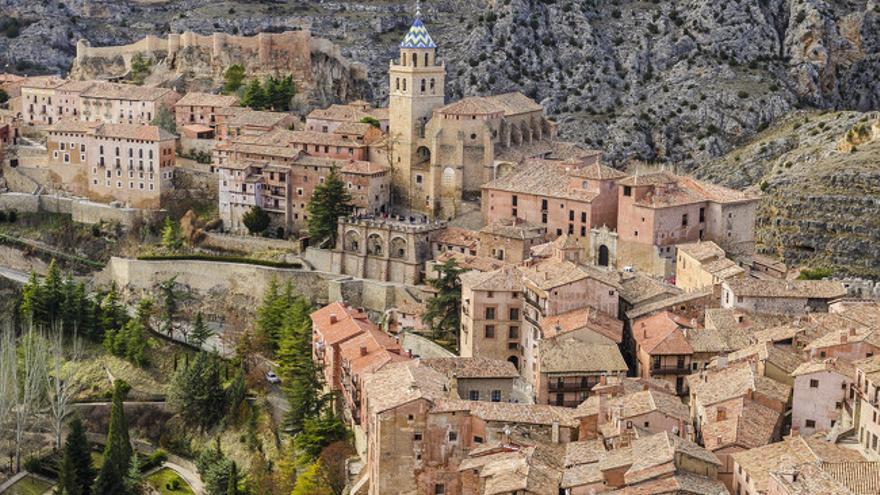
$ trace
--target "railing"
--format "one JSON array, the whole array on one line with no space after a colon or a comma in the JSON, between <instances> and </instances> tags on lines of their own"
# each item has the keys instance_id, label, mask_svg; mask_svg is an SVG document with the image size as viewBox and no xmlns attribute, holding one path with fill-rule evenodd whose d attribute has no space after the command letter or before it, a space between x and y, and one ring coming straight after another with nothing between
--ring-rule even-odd
<instances>
[{"instance_id":1,"label":"railing","mask_svg":"<svg viewBox=\"0 0 880 495\"><path fill-rule=\"evenodd\" d=\"M687 366L678 367L680 366L662 366L660 367L655 367L651 368L651 374L663 375L672 374L689 374L691 369Z\"/></svg>"},{"instance_id":2,"label":"railing","mask_svg":"<svg viewBox=\"0 0 880 495\"><path fill-rule=\"evenodd\" d=\"M549 384L548 390L551 392L560 391L572 391L576 392L583 391L590 391L596 383L591 384L589 383L584 384L579 382L577 383L566 383L560 384L556 382L552 381Z\"/></svg>"}]
</instances>

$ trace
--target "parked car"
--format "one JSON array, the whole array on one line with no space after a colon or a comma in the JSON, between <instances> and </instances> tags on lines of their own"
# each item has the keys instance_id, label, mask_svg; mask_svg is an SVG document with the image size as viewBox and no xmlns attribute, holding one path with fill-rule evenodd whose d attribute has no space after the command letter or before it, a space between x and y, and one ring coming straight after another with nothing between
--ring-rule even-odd
<instances>
[{"instance_id":1,"label":"parked car","mask_svg":"<svg viewBox=\"0 0 880 495\"><path fill-rule=\"evenodd\" d=\"M269 383L272 384L280 384L281 382L280 378L276 375L274 371L268 371L266 374L266 378Z\"/></svg>"}]
</instances>

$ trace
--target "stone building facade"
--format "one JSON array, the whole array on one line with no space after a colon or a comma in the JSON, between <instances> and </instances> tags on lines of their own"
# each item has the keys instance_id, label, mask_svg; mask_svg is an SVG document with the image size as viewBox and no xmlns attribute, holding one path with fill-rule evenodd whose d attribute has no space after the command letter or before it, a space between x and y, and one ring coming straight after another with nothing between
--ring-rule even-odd
<instances>
[{"instance_id":1,"label":"stone building facade","mask_svg":"<svg viewBox=\"0 0 880 495\"><path fill-rule=\"evenodd\" d=\"M407 219L384 218L367 216L356 217L339 217L337 240L332 257L332 272L362 278L413 285L421 283L423 279L425 262L431 257L430 240L431 233L446 228L445 222L435 222L412 218Z\"/></svg>"},{"instance_id":2,"label":"stone building facade","mask_svg":"<svg viewBox=\"0 0 880 495\"><path fill-rule=\"evenodd\" d=\"M522 360L521 344L522 318L522 287L521 274L516 267L506 266L498 270L488 272L470 271L461 275L462 297L460 344L460 354L464 357L480 356L510 362L518 369Z\"/></svg>"},{"instance_id":3,"label":"stone building facade","mask_svg":"<svg viewBox=\"0 0 880 495\"><path fill-rule=\"evenodd\" d=\"M199 124L207 126L213 129L217 128L217 114L220 109L236 106L238 103L238 97L231 95L218 95L206 93L193 92L189 92L176 102L174 106L175 121L179 127L194 124Z\"/></svg>"}]
</instances>

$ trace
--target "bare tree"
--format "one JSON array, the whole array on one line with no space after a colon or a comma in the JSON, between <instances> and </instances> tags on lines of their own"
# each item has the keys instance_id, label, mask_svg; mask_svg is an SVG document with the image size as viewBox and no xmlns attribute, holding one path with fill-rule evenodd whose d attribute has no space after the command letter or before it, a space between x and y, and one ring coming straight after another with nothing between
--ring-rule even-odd
<instances>
[{"instance_id":1,"label":"bare tree","mask_svg":"<svg viewBox=\"0 0 880 495\"><path fill-rule=\"evenodd\" d=\"M48 337L48 360L44 375L45 379L51 424L55 437L55 448L60 450L62 446L63 427L70 412L72 396L77 392L73 378L74 371L71 366L65 366L66 361L75 362L81 358L82 348L81 342L75 328L68 350L67 356L65 358L65 341L61 325L55 325L54 332Z\"/></svg>"},{"instance_id":2,"label":"bare tree","mask_svg":"<svg viewBox=\"0 0 880 495\"><path fill-rule=\"evenodd\" d=\"M13 408L17 400L18 387L15 372L17 362L15 336L8 322L0 331L0 445L12 445L13 422L11 421Z\"/></svg>"},{"instance_id":3,"label":"bare tree","mask_svg":"<svg viewBox=\"0 0 880 495\"><path fill-rule=\"evenodd\" d=\"M21 460L25 434L30 428L40 408L40 403L45 396L45 378L48 350L45 338L31 326L27 333L22 336L20 348L20 370L13 364L11 373L16 390L13 394L15 399L13 404L12 413L14 423L15 463L17 472L21 470Z\"/></svg>"}]
</instances>

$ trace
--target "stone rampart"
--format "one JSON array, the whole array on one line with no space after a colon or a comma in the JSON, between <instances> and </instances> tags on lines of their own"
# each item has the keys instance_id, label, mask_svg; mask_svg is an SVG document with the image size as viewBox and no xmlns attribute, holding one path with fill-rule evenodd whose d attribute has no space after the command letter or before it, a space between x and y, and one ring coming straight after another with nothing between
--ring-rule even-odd
<instances>
[{"instance_id":1,"label":"stone rampart","mask_svg":"<svg viewBox=\"0 0 880 495\"><path fill-rule=\"evenodd\" d=\"M81 223L90 224L105 222L115 222L127 227L131 227L140 222L148 222L159 218L165 213L160 210L143 210L131 208L119 208L108 205L75 198L52 195L37 195L14 192L0 193L0 210L14 209L19 212L35 213L40 212L67 214L71 215L73 221Z\"/></svg>"}]
</instances>

